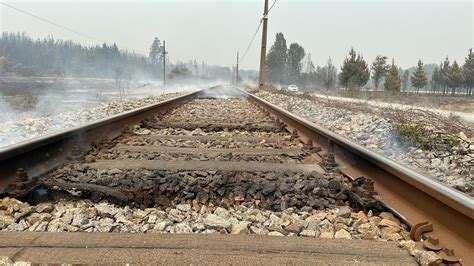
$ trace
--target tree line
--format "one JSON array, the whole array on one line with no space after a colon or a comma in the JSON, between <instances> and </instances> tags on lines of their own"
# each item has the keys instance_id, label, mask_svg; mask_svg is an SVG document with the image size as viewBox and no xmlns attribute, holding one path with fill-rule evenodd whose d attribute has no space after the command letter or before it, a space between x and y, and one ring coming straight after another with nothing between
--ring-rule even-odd
<instances>
[{"instance_id":1,"label":"tree line","mask_svg":"<svg viewBox=\"0 0 474 266\"><path fill-rule=\"evenodd\" d=\"M303 46L293 42L288 49L283 33L277 33L274 43L268 52L266 66L267 78L269 82L283 85L296 84L306 87L320 87L327 90L339 87L344 90L357 91L367 86L370 81L374 92L381 90L383 85L383 91L394 93L404 91L408 92L412 86L417 93L430 86L432 93L455 94L464 91L466 95L472 95L472 89L474 85L474 55L471 48L462 67L455 61L451 64L448 58L438 66L430 67L431 77L427 75L427 69L420 59L414 70L408 69L404 70L397 66L394 59L389 62L388 57L378 54L370 67L361 54L351 48L348 56L344 59L339 74L330 57L325 66L315 68L311 60L311 54L306 55ZM302 69L304 64L306 68Z\"/></svg>"},{"instance_id":2,"label":"tree line","mask_svg":"<svg viewBox=\"0 0 474 266\"><path fill-rule=\"evenodd\" d=\"M112 78L119 72L140 72L146 75L154 76L157 72L157 66L145 57L129 51L120 50L115 43L110 45L105 44L93 46L85 46L69 41L64 41L50 37L42 39L33 40L24 33L11 33L3 32L0 41L0 73L8 72L26 76L41 76L50 75L54 76L69 75L83 77L91 77Z\"/></svg>"},{"instance_id":3,"label":"tree line","mask_svg":"<svg viewBox=\"0 0 474 266\"><path fill-rule=\"evenodd\" d=\"M24 33L13 33L3 32L0 38L0 74L8 74L26 76L70 76L94 78L110 78L119 81L125 80L129 81L133 79L142 78L161 80L163 76L163 60L166 60L167 78L176 80L193 79L211 80L216 79L231 80L232 70L228 67L209 65L204 62L199 63L195 60L190 60L186 63L180 62L171 63L169 59L163 56L163 44L157 36L153 40L147 55L139 54L121 49L115 43L110 45L106 44L91 46L86 46L70 41L66 41L50 37L34 40ZM241 75L245 78L256 77L255 71L242 71Z\"/></svg>"}]
</instances>

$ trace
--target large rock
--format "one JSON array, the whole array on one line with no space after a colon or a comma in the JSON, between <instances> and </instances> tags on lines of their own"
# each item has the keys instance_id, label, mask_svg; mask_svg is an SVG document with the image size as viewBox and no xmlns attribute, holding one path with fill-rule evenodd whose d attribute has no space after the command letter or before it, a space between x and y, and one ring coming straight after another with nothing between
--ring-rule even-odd
<instances>
[{"instance_id":1,"label":"large rock","mask_svg":"<svg viewBox=\"0 0 474 266\"><path fill-rule=\"evenodd\" d=\"M397 223L391 220L386 219L382 219L378 226L384 228L387 232L389 231L393 233L396 233L400 231L401 230L401 226Z\"/></svg>"},{"instance_id":2,"label":"large rock","mask_svg":"<svg viewBox=\"0 0 474 266\"><path fill-rule=\"evenodd\" d=\"M15 219L12 217L8 215L0 215L0 229L2 229L6 228L11 224L15 223Z\"/></svg>"},{"instance_id":3,"label":"large rock","mask_svg":"<svg viewBox=\"0 0 474 266\"><path fill-rule=\"evenodd\" d=\"M209 229L219 230L224 229L230 231L232 225L231 225L230 221L219 216L214 214L208 214L203 220L203 224Z\"/></svg>"},{"instance_id":4,"label":"large rock","mask_svg":"<svg viewBox=\"0 0 474 266\"><path fill-rule=\"evenodd\" d=\"M99 232L111 232L116 226L113 219L109 218L105 218L103 219L97 223L96 227Z\"/></svg>"},{"instance_id":5,"label":"large rock","mask_svg":"<svg viewBox=\"0 0 474 266\"><path fill-rule=\"evenodd\" d=\"M43 213L41 212L50 213L54 210L52 209L54 209L52 204L50 203L41 203L36 206L36 212Z\"/></svg>"},{"instance_id":6,"label":"large rock","mask_svg":"<svg viewBox=\"0 0 474 266\"><path fill-rule=\"evenodd\" d=\"M284 227L285 230L291 233L293 233L297 235L298 234L302 231L303 228L299 223L295 222L289 225Z\"/></svg>"},{"instance_id":7,"label":"large rock","mask_svg":"<svg viewBox=\"0 0 474 266\"><path fill-rule=\"evenodd\" d=\"M281 233L276 231L271 231L273 232L269 232L268 235L271 236L283 236L285 235Z\"/></svg>"},{"instance_id":8,"label":"large rock","mask_svg":"<svg viewBox=\"0 0 474 266\"><path fill-rule=\"evenodd\" d=\"M191 208L191 205L189 204L179 204L181 205L177 205L176 208L178 210L182 212L189 212Z\"/></svg>"},{"instance_id":9,"label":"large rock","mask_svg":"<svg viewBox=\"0 0 474 266\"><path fill-rule=\"evenodd\" d=\"M227 210L221 207L217 207L214 212L214 215L216 215L223 219L229 219L230 217L230 212Z\"/></svg>"},{"instance_id":10,"label":"large rock","mask_svg":"<svg viewBox=\"0 0 474 266\"><path fill-rule=\"evenodd\" d=\"M310 237L318 237L320 234L320 232L316 230L305 229L301 231L299 235L301 236Z\"/></svg>"},{"instance_id":11,"label":"large rock","mask_svg":"<svg viewBox=\"0 0 474 266\"><path fill-rule=\"evenodd\" d=\"M248 234L249 232L249 222L238 222L240 223L236 223L232 224L232 229L231 234Z\"/></svg>"},{"instance_id":12,"label":"large rock","mask_svg":"<svg viewBox=\"0 0 474 266\"><path fill-rule=\"evenodd\" d=\"M176 209L171 209L168 214L168 218L173 221L178 223L183 221L185 219L185 215L180 211Z\"/></svg>"},{"instance_id":13,"label":"large rock","mask_svg":"<svg viewBox=\"0 0 474 266\"><path fill-rule=\"evenodd\" d=\"M191 228L188 223L183 222L182 223L178 223L174 228L174 232L180 234L189 234L193 232Z\"/></svg>"},{"instance_id":14,"label":"large rock","mask_svg":"<svg viewBox=\"0 0 474 266\"><path fill-rule=\"evenodd\" d=\"M349 218L351 215L351 211L349 207L347 206L342 206L340 207L339 208L337 214L338 217Z\"/></svg>"},{"instance_id":15,"label":"large rock","mask_svg":"<svg viewBox=\"0 0 474 266\"><path fill-rule=\"evenodd\" d=\"M339 239L352 239L352 237L350 233L343 229L341 229L334 234L334 238Z\"/></svg>"},{"instance_id":16,"label":"large rock","mask_svg":"<svg viewBox=\"0 0 474 266\"><path fill-rule=\"evenodd\" d=\"M270 232L268 230L260 226L250 226L250 231L254 233L254 234L261 235L266 235Z\"/></svg>"}]
</instances>

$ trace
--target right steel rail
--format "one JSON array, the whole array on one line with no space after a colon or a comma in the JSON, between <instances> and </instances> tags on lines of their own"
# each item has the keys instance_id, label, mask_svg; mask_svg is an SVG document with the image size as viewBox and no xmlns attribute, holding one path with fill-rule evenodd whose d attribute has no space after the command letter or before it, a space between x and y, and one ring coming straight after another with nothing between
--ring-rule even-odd
<instances>
[{"instance_id":1,"label":"right steel rail","mask_svg":"<svg viewBox=\"0 0 474 266\"><path fill-rule=\"evenodd\" d=\"M384 203L398 212L411 227L427 221L433 225L432 233L439 238L442 245L455 250L457 256L461 257L466 265L474 262L473 254L474 232L474 199L435 180L420 174L387 158L382 156L307 120L296 116L289 112L254 95L249 93L247 98L271 113L286 124L291 131L296 130L299 136L320 146L325 153L332 151L342 172L351 177L356 178L361 176L372 179L375 184L375 189Z\"/></svg>"}]
</instances>

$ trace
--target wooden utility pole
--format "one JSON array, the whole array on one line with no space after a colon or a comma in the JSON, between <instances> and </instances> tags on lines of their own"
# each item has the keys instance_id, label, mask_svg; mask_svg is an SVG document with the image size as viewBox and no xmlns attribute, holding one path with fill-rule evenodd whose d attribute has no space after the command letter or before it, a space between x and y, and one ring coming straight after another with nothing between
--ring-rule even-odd
<instances>
[{"instance_id":1,"label":"wooden utility pole","mask_svg":"<svg viewBox=\"0 0 474 266\"><path fill-rule=\"evenodd\" d=\"M166 80L166 53L167 55L166 49L165 40L163 40L163 56L162 54L163 58L163 88L165 88Z\"/></svg>"},{"instance_id":2,"label":"wooden utility pole","mask_svg":"<svg viewBox=\"0 0 474 266\"><path fill-rule=\"evenodd\" d=\"M259 88L260 90L264 88L265 82L265 75L266 55L267 37L267 33L268 13L268 0L265 0L264 8L263 23L262 39L261 46L260 68L259 71Z\"/></svg>"},{"instance_id":3,"label":"wooden utility pole","mask_svg":"<svg viewBox=\"0 0 474 266\"><path fill-rule=\"evenodd\" d=\"M237 57L236 72L236 82L234 83L238 84L239 82L239 52L237 52Z\"/></svg>"}]
</instances>

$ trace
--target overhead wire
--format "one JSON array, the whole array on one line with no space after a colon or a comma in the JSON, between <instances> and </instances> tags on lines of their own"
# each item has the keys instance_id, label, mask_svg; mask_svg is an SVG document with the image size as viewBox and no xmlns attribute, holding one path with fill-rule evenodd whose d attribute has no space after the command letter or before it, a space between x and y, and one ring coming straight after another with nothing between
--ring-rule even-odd
<instances>
[{"instance_id":1,"label":"overhead wire","mask_svg":"<svg viewBox=\"0 0 474 266\"><path fill-rule=\"evenodd\" d=\"M257 29L253 35L250 42L245 51L241 59L240 58L240 63L242 63L246 57L259 31L263 21L263 17L262 19L260 19ZM271 6L267 12L267 15L266 13L267 16L275 5L277 1L278 0L274 0L273 4Z\"/></svg>"},{"instance_id":2,"label":"overhead wire","mask_svg":"<svg viewBox=\"0 0 474 266\"><path fill-rule=\"evenodd\" d=\"M269 9L267 13L268 14L274 6L276 4L277 0L274 0L274 2Z\"/></svg>"},{"instance_id":3,"label":"overhead wire","mask_svg":"<svg viewBox=\"0 0 474 266\"><path fill-rule=\"evenodd\" d=\"M0 4L17 11L28 15L44 22L54 26L73 33L89 39L103 43L107 43L107 41L97 38L87 34L82 33L73 29L66 27L54 22L44 18L31 13L6 3L2 2L0 2ZM124 46L125 49L134 52L137 52L132 49L129 49L125 47ZM138 51L138 52L146 54L148 54L142 51Z\"/></svg>"},{"instance_id":4,"label":"overhead wire","mask_svg":"<svg viewBox=\"0 0 474 266\"><path fill-rule=\"evenodd\" d=\"M257 28L252 38L243 55L240 61L241 62L243 62L251 47L255 39L255 38L259 31L262 24L263 20L260 20L260 23L259 23Z\"/></svg>"}]
</instances>

